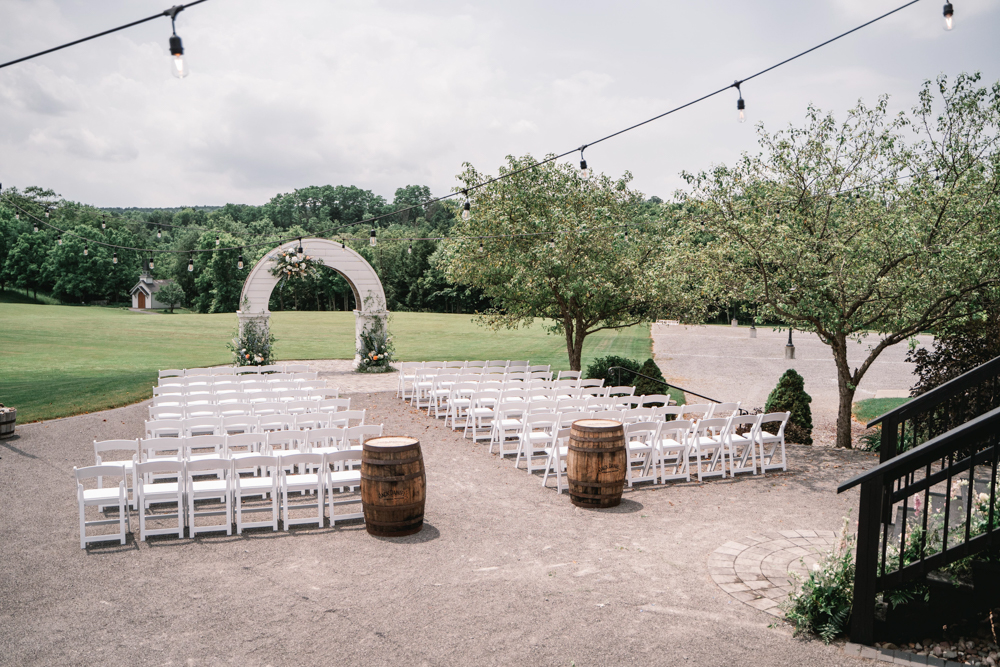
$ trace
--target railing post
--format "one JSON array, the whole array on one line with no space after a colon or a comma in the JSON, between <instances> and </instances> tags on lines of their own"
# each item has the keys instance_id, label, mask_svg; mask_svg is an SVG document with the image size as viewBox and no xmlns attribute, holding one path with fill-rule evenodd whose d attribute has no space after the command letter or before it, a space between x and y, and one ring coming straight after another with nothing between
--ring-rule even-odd
<instances>
[{"instance_id":1,"label":"railing post","mask_svg":"<svg viewBox=\"0 0 1000 667\"><path fill-rule=\"evenodd\" d=\"M881 528L883 496L883 477L879 475L861 483L860 493L854 590L850 628L851 641L860 644L872 645L874 638L874 619L877 590L878 561L879 553L879 535Z\"/></svg>"},{"instance_id":2,"label":"railing post","mask_svg":"<svg viewBox=\"0 0 1000 667\"><path fill-rule=\"evenodd\" d=\"M897 453L897 446L899 421L897 416L893 415L888 417L882 422L881 427L880 447L879 449L880 463L883 463L895 457Z\"/></svg>"}]
</instances>

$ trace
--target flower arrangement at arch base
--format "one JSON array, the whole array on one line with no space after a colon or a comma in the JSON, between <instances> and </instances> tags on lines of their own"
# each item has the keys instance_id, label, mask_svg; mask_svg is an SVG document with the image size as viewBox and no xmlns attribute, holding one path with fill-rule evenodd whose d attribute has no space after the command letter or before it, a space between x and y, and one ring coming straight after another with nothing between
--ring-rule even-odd
<instances>
[{"instance_id":1,"label":"flower arrangement at arch base","mask_svg":"<svg viewBox=\"0 0 1000 667\"><path fill-rule=\"evenodd\" d=\"M237 335L227 346L234 355L234 366L263 366L271 364L274 344L276 339L265 326L253 320L249 320L242 325L242 332L237 331Z\"/></svg>"},{"instance_id":2,"label":"flower arrangement at arch base","mask_svg":"<svg viewBox=\"0 0 1000 667\"><path fill-rule=\"evenodd\" d=\"M355 372L368 373L383 373L396 371L391 364L394 359L394 346L391 338L388 334L385 318L376 317L372 320L370 324L365 327L360 334L361 345L356 352L360 360Z\"/></svg>"}]
</instances>

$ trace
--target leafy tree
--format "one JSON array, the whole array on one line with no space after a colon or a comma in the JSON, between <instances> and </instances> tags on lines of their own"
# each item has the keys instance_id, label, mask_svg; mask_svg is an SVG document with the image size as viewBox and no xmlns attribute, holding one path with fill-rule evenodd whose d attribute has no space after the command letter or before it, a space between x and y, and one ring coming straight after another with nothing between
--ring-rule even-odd
<instances>
[{"instance_id":1,"label":"leafy tree","mask_svg":"<svg viewBox=\"0 0 1000 667\"><path fill-rule=\"evenodd\" d=\"M35 233L29 232L20 235L9 252L4 267L5 276L17 287L27 290L31 290L37 299L37 289L43 289L47 286L44 268L46 259L53 245L54 239L44 232Z\"/></svg>"},{"instance_id":2,"label":"leafy tree","mask_svg":"<svg viewBox=\"0 0 1000 667\"><path fill-rule=\"evenodd\" d=\"M515 328L539 318L549 321L549 332L564 335L571 369L580 370L585 337L600 330L628 327L654 318L665 306L678 304L686 291L673 263L680 255L664 252L660 240L661 224L642 216L643 196L628 189L629 173L616 181L602 174L585 181L573 165L553 163L531 168L535 161L530 155L520 158L508 157L508 164L499 172L511 176L496 182L469 164L459 177L466 189L475 187L472 218L456 221L451 234L459 239L448 242L448 252L443 260L448 281L480 288L495 306L480 315L480 321L494 328Z\"/></svg>"},{"instance_id":3,"label":"leafy tree","mask_svg":"<svg viewBox=\"0 0 1000 667\"><path fill-rule=\"evenodd\" d=\"M791 412L790 417L785 429L785 437L790 442L809 445L813 444L811 436L813 426L812 421L810 404L812 399L804 390L804 378L793 369L789 369L780 377L776 386L770 393L765 404L764 413L783 412Z\"/></svg>"},{"instance_id":4,"label":"leafy tree","mask_svg":"<svg viewBox=\"0 0 1000 667\"><path fill-rule=\"evenodd\" d=\"M103 240L100 232L79 224L70 230L72 235L68 234L63 237L63 243L52 248L43 269L44 276L51 285L52 296L66 302L81 303L108 296L108 277L112 271L112 252L103 246L84 239Z\"/></svg>"},{"instance_id":5,"label":"leafy tree","mask_svg":"<svg viewBox=\"0 0 1000 667\"><path fill-rule=\"evenodd\" d=\"M1000 111L1000 83L988 89L977 86L978 76L961 75L951 86L943 76L936 86L926 83L912 115L889 116L884 98L872 109L860 103L842 124L810 107L806 126L770 134L760 128L761 156L744 156L735 167L718 166L710 173L686 175L694 190L682 198L691 228L707 235L705 251L698 254L708 286L723 303L739 300L758 305L760 316L814 332L830 347L837 369L839 396L836 445L851 447L851 409L856 387L884 349L967 314L963 305L1000 281L1000 228L997 217ZM848 347L872 336L865 359L853 371L848 362ZM906 131L916 135L907 142Z\"/></svg>"},{"instance_id":6,"label":"leafy tree","mask_svg":"<svg viewBox=\"0 0 1000 667\"><path fill-rule=\"evenodd\" d=\"M175 306L183 304L185 300L185 295L183 290L176 282L171 282L162 286L156 293L156 299L168 306L170 313L173 313Z\"/></svg>"},{"instance_id":7,"label":"leafy tree","mask_svg":"<svg viewBox=\"0 0 1000 667\"><path fill-rule=\"evenodd\" d=\"M919 379L911 390L911 395L918 396L967 372L988 361L1000 356L1000 302L992 301L981 316L974 316L951 324L935 337L932 350L921 347L909 351L905 360L916 365L914 373Z\"/></svg>"}]
</instances>

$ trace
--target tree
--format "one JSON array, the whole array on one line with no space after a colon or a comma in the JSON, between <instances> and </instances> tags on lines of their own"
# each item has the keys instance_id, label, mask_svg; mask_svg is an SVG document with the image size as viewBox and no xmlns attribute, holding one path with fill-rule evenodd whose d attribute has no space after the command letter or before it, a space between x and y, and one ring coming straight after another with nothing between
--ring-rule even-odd
<instances>
[{"instance_id":1,"label":"tree","mask_svg":"<svg viewBox=\"0 0 1000 667\"><path fill-rule=\"evenodd\" d=\"M734 168L719 166L710 173L685 174L694 191L682 195L691 227L709 234L701 265L709 288L723 303L738 299L759 305L758 315L816 333L831 350L836 366L839 390L836 446L851 447L851 407L857 386L882 351L921 332L936 329L968 312L963 307L1000 281L1000 228L997 217L1000 111L1000 83L989 89L978 87L978 75L960 75L951 87L943 76L935 86L926 82L914 113L889 117L884 97L873 109L859 103L842 125L810 106L807 125L771 135L759 128L762 155L744 156ZM848 362L848 346L872 336L863 362L852 370ZM907 142L905 130L914 132L915 140Z\"/></svg>"},{"instance_id":2,"label":"tree","mask_svg":"<svg viewBox=\"0 0 1000 667\"><path fill-rule=\"evenodd\" d=\"M170 313L173 313L175 306L183 303L185 299L185 295L183 290L176 282L171 282L162 286L155 294L156 299L168 306Z\"/></svg>"},{"instance_id":3,"label":"tree","mask_svg":"<svg viewBox=\"0 0 1000 667\"><path fill-rule=\"evenodd\" d=\"M479 315L480 321L494 328L515 328L539 318L549 321L549 332L564 335L571 369L580 370L584 339L596 331L626 327L650 320L665 307L678 303L684 291L681 277L674 269L678 255L662 252L663 224L642 215L643 196L628 189L629 173L616 181L602 174L585 181L574 166L552 162L533 168L535 161L530 155L519 158L510 157L500 173L509 177L495 182L469 164L459 177L466 189L480 186L473 193L472 218L455 222L443 261L449 281L480 288L495 306Z\"/></svg>"},{"instance_id":4,"label":"tree","mask_svg":"<svg viewBox=\"0 0 1000 667\"><path fill-rule=\"evenodd\" d=\"M811 436L813 426L810 405L812 398L804 389L804 378L793 369L789 369L780 377L776 386L770 393L766 401L764 409L764 413L791 412L789 420L785 428L785 437L789 442L810 445L814 444Z\"/></svg>"}]
</instances>

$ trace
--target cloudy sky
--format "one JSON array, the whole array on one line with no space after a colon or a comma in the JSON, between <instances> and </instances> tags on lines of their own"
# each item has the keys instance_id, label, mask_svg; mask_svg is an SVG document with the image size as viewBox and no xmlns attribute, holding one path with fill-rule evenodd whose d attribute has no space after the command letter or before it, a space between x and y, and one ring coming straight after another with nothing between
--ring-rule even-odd
<instances>
[{"instance_id":1,"label":"cloudy sky","mask_svg":"<svg viewBox=\"0 0 1000 667\"><path fill-rule=\"evenodd\" d=\"M728 0L616 2L525 2L262 0L210 0L177 16L191 75L182 81L169 76L169 22L166 18L0 70L0 183L51 187L67 198L103 206L163 206L262 203L275 194L310 185L354 184L390 198L399 185L426 184L438 195L451 190L464 161L493 173L507 155L560 153L710 92L896 7L905 0ZM1000 79L1000 1L955 0L956 29L944 32L940 0L923 0L890 18L743 86L750 122L737 124L735 90L586 151L591 167L615 175L629 169L639 190L667 198L681 185L678 173L730 161L756 146L755 122L773 130L802 120L809 102L842 115L861 97L870 102L887 93L894 109L910 109L923 79L979 69L988 83ZM162 11L170 0L0 0L0 63Z\"/></svg>"}]
</instances>

